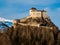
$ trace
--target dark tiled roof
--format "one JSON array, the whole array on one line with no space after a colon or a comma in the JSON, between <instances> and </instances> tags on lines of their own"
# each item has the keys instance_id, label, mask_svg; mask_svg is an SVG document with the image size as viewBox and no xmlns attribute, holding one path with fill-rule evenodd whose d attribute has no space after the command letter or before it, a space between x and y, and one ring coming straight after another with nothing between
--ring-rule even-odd
<instances>
[{"instance_id":1,"label":"dark tiled roof","mask_svg":"<svg viewBox=\"0 0 60 45\"><path fill-rule=\"evenodd\" d=\"M34 9L37 10L37 9L33 7L30 9Z\"/></svg>"},{"instance_id":2,"label":"dark tiled roof","mask_svg":"<svg viewBox=\"0 0 60 45\"><path fill-rule=\"evenodd\" d=\"M31 10L35 10L43 12L47 12L48 11L42 10L37 10L36 8L32 7Z\"/></svg>"}]
</instances>

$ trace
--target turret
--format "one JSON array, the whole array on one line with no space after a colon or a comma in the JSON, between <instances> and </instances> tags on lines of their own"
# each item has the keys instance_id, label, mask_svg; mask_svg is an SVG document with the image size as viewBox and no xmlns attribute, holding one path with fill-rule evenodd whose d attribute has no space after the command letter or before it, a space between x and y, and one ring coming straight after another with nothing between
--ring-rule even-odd
<instances>
[{"instance_id":1,"label":"turret","mask_svg":"<svg viewBox=\"0 0 60 45\"><path fill-rule=\"evenodd\" d=\"M47 16L46 12L48 11L42 10L41 12L41 16L42 18L46 18Z\"/></svg>"}]
</instances>

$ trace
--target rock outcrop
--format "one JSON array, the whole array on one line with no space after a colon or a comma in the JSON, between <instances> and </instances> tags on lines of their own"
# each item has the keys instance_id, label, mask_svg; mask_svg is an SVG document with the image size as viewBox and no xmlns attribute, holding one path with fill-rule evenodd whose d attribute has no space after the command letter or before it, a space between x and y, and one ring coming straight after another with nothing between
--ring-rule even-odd
<instances>
[{"instance_id":1,"label":"rock outcrop","mask_svg":"<svg viewBox=\"0 0 60 45\"><path fill-rule=\"evenodd\" d=\"M34 18L30 17L28 18L18 19L13 21L13 26L12 27L7 29L6 31L5 29L3 33L0 33L0 45L60 45L60 32L58 28L50 19L51 18L46 18L40 17L42 18L36 17Z\"/></svg>"}]
</instances>

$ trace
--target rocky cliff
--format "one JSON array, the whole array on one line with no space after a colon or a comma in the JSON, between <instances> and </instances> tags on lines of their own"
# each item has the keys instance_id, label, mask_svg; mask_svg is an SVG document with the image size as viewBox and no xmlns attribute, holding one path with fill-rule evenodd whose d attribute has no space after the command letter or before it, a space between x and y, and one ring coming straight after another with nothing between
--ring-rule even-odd
<instances>
[{"instance_id":1,"label":"rocky cliff","mask_svg":"<svg viewBox=\"0 0 60 45\"><path fill-rule=\"evenodd\" d=\"M40 18L33 18L29 17L31 18L26 18L19 20L18 19L16 24L15 22L13 27L12 25L12 27L7 29L6 31L5 29L3 33L0 33L0 45L60 45L60 32L58 28L51 20L47 18L48 19ZM15 29L14 27L15 25ZM39 25L38 26L38 24L39 24Z\"/></svg>"}]
</instances>

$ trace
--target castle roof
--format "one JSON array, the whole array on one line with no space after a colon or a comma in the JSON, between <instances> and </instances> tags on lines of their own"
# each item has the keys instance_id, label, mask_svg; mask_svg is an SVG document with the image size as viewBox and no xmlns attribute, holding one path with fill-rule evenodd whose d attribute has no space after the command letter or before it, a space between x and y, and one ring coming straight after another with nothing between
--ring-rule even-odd
<instances>
[{"instance_id":1,"label":"castle roof","mask_svg":"<svg viewBox=\"0 0 60 45\"><path fill-rule=\"evenodd\" d=\"M37 10L37 9L33 7L32 6L31 11L32 9Z\"/></svg>"},{"instance_id":2,"label":"castle roof","mask_svg":"<svg viewBox=\"0 0 60 45\"><path fill-rule=\"evenodd\" d=\"M32 7L31 10L34 10L42 12L46 12L48 11L42 10L37 10L36 8Z\"/></svg>"}]
</instances>

